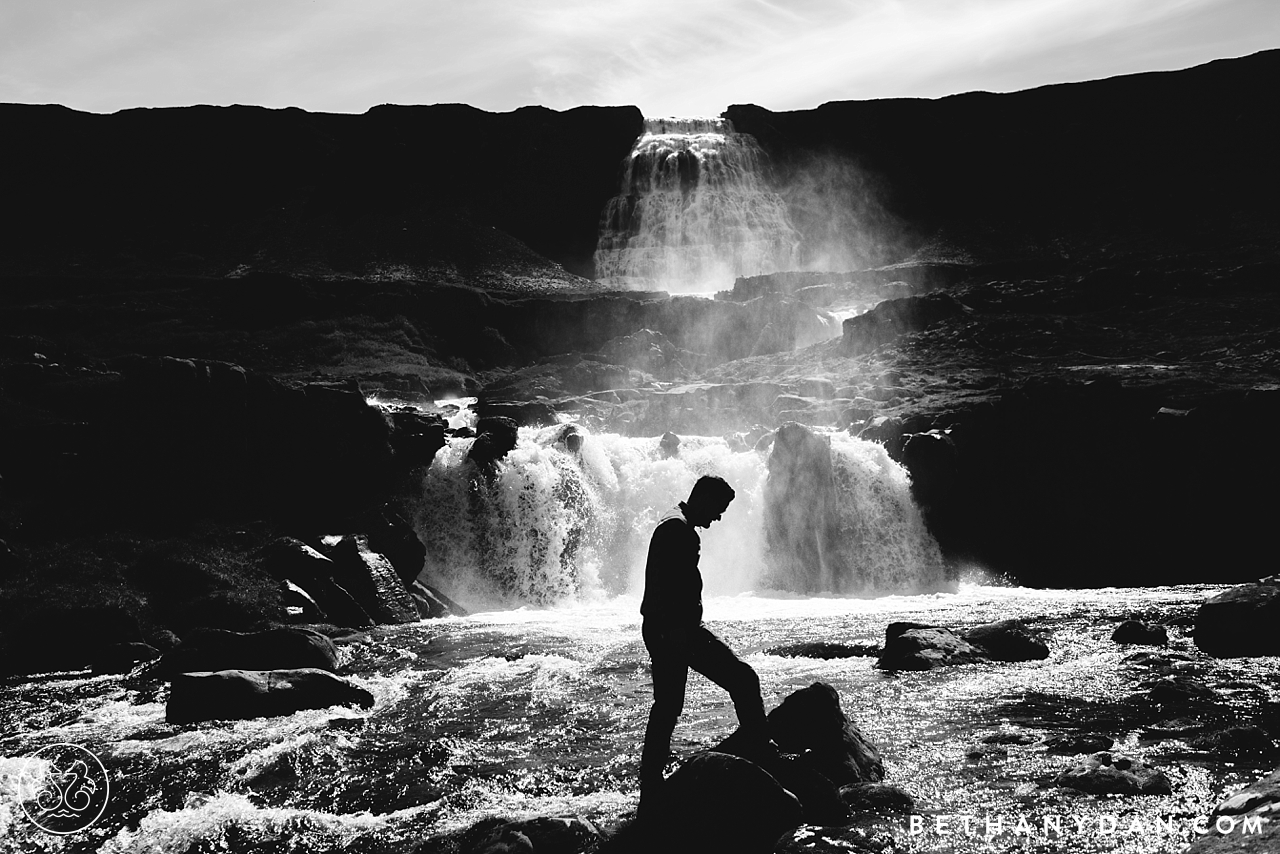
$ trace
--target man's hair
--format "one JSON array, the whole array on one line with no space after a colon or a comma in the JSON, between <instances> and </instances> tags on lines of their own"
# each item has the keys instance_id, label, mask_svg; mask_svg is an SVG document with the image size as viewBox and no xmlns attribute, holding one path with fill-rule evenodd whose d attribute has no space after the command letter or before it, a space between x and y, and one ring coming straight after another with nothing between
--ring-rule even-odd
<instances>
[{"instance_id":1,"label":"man's hair","mask_svg":"<svg viewBox=\"0 0 1280 854\"><path fill-rule=\"evenodd\" d=\"M721 477L713 475L704 475L698 479L691 491L689 498L689 503L694 504L710 503L721 504L726 507L734 499L736 494L732 487Z\"/></svg>"}]
</instances>

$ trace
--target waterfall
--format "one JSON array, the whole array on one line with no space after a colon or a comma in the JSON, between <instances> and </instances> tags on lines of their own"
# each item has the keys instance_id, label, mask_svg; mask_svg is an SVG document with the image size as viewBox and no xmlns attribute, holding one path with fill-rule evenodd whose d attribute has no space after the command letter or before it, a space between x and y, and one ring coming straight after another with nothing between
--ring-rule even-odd
<instances>
[{"instance_id":1,"label":"waterfall","mask_svg":"<svg viewBox=\"0 0 1280 854\"><path fill-rule=\"evenodd\" d=\"M792 270L799 239L782 198L767 188L763 180L764 154L751 135L736 133L726 119L648 119L625 164L620 193L608 202L602 214L595 260L597 279L617 286L687 292L709 292L730 288L736 277Z\"/></svg>"},{"instance_id":2,"label":"waterfall","mask_svg":"<svg viewBox=\"0 0 1280 854\"><path fill-rule=\"evenodd\" d=\"M424 579L470 608L548 607L641 593L649 536L663 514L686 496L699 475L720 474L738 493L722 520L703 532L701 567L706 595L730 595L773 588L807 590L804 586L776 576L767 565L765 535L766 453L734 451L720 438L684 437L677 456L667 457L656 438L633 438L610 434L586 434L577 451L557 441L558 428L521 428L518 445L488 477L466 460L470 439L453 439L437 455L425 477L416 526L428 550ZM911 499L906 472L877 445L840 434L831 442L842 534L848 545L853 578L833 578L821 592L888 593L938 589L943 579L941 558Z\"/></svg>"}]
</instances>

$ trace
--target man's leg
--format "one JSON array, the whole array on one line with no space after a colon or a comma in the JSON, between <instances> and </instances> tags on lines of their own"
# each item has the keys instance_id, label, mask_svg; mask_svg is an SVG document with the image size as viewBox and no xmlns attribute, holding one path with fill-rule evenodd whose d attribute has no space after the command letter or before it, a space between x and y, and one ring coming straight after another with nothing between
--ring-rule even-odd
<instances>
[{"instance_id":1,"label":"man's leg","mask_svg":"<svg viewBox=\"0 0 1280 854\"><path fill-rule=\"evenodd\" d=\"M688 672L683 649L676 649L667 636L645 629L645 641L650 653L654 698L647 725L641 761L641 796L644 803L647 794L654 792L662 785L664 770L670 754L670 740L683 706Z\"/></svg>"},{"instance_id":2,"label":"man's leg","mask_svg":"<svg viewBox=\"0 0 1280 854\"><path fill-rule=\"evenodd\" d=\"M700 627L690 635L688 647L688 666L726 690L733 701L741 730L750 738L768 742L767 725L759 679L753 668L737 657L730 648L705 627Z\"/></svg>"}]
</instances>

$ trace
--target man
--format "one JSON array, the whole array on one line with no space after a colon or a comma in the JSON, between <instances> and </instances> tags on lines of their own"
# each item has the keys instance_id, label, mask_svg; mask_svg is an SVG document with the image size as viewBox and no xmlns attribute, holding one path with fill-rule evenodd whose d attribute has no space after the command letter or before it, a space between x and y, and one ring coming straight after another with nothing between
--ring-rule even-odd
<instances>
[{"instance_id":1,"label":"man","mask_svg":"<svg viewBox=\"0 0 1280 854\"><path fill-rule=\"evenodd\" d=\"M669 756L671 736L683 706L688 671L690 667L729 692L739 721L740 741L768 745L767 724L757 674L702 624L702 579L698 566L701 540L695 528L707 528L721 517L736 493L722 477L703 476L696 482L688 498L663 517L652 535L646 567L642 634L651 658L654 701L649 717L641 760L641 815L652 811L663 782L663 771Z\"/></svg>"}]
</instances>

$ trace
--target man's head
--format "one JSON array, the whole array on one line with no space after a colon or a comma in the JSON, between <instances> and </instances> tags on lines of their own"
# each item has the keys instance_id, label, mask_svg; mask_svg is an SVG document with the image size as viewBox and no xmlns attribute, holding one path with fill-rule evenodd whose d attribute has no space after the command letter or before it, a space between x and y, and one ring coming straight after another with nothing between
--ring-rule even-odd
<instances>
[{"instance_id":1,"label":"man's head","mask_svg":"<svg viewBox=\"0 0 1280 854\"><path fill-rule=\"evenodd\" d=\"M733 489L723 478L712 475L703 475L695 484L686 503L687 513L690 522L699 527L709 527L711 523L720 519L723 512L734 498L736 493Z\"/></svg>"}]
</instances>

